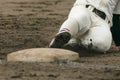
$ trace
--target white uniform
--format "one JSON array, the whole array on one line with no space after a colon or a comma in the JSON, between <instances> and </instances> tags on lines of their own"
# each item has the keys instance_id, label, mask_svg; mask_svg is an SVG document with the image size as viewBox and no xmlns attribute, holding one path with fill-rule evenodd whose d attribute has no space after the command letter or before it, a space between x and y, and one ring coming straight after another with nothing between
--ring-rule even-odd
<instances>
[{"instance_id":1,"label":"white uniform","mask_svg":"<svg viewBox=\"0 0 120 80\"><path fill-rule=\"evenodd\" d=\"M117 2L119 1L117 0L76 0L76 1L74 5L74 6L81 5L86 5L87 4L92 6L98 9L99 10L104 12L107 16L107 17L111 22L112 24L112 18L113 12Z\"/></svg>"},{"instance_id":2,"label":"white uniform","mask_svg":"<svg viewBox=\"0 0 120 80\"><path fill-rule=\"evenodd\" d=\"M120 14L120 0L119 0L117 4L115 9L114 10L114 14Z\"/></svg>"},{"instance_id":3,"label":"white uniform","mask_svg":"<svg viewBox=\"0 0 120 80\"><path fill-rule=\"evenodd\" d=\"M68 43L68 44L72 43L72 42L77 40L77 44L78 42L81 46L82 45L87 48L99 51L104 52L108 50L109 50L110 46L111 46L112 38L110 30L110 26L112 26L112 15L115 7L118 1L119 0L76 0L76 1L74 5L69 14L68 18L62 25L58 33L60 33L66 31L70 33L72 35L73 39L71 39ZM103 19L94 12L92 11L96 8L98 10L99 10L105 13L107 18ZM87 8L86 5L89 5ZM77 38L76 40L76 36L77 34Z\"/></svg>"}]
</instances>

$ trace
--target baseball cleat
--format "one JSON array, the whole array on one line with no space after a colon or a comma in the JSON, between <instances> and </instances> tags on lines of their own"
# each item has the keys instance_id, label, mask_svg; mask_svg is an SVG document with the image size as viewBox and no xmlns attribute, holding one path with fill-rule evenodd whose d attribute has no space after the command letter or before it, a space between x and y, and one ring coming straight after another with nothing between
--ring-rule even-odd
<instances>
[{"instance_id":1,"label":"baseball cleat","mask_svg":"<svg viewBox=\"0 0 120 80\"><path fill-rule=\"evenodd\" d=\"M51 42L49 46L51 48L60 48L69 41L71 37L70 33L66 32L61 32L63 33L58 33L55 37Z\"/></svg>"}]
</instances>

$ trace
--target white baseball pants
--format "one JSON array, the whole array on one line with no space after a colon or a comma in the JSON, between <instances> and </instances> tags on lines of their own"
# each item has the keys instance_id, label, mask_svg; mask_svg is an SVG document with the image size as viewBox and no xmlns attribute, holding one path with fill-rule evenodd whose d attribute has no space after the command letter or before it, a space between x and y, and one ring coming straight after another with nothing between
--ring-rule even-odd
<instances>
[{"instance_id":1,"label":"white baseball pants","mask_svg":"<svg viewBox=\"0 0 120 80\"><path fill-rule=\"evenodd\" d=\"M109 49L111 45L112 40L112 36L110 31L110 27L108 23L93 12L89 10L89 9L84 6L78 5L80 6L74 6L71 10L69 14L68 18L62 25L58 33L64 32L65 31L69 32L72 36L72 38L68 43L68 44L74 42L78 43L78 44L82 45L86 48L102 52L104 52L108 50L109 50Z\"/></svg>"}]
</instances>

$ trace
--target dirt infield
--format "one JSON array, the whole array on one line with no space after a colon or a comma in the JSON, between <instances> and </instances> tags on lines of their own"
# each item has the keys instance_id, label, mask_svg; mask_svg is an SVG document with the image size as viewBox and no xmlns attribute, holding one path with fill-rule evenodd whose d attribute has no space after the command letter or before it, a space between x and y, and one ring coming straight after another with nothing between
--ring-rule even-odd
<instances>
[{"instance_id":1,"label":"dirt infield","mask_svg":"<svg viewBox=\"0 0 120 80\"><path fill-rule=\"evenodd\" d=\"M120 80L120 52L114 53L116 52L111 52L104 54L88 52L83 51L79 52L80 54L80 59L77 61L72 62L68 61L64 61L51 63L25 63L19 62L7 63L6 61L6 57L8 53L19 50L31 48L40 48L47 47L50 41L57 31L58 31L59 27L62 23L67 17L67 15L75 0L1 0L0 3L0 80Z\"/></svg>"}]
</instances>

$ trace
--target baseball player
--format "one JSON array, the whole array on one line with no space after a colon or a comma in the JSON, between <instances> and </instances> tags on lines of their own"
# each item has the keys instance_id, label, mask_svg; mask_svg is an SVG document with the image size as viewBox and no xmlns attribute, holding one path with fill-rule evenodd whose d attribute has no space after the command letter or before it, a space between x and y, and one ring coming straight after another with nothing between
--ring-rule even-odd
<instances>
[{"instance_id":1,"label":"baseball player","mask_svg":"<svg viewBox=\"0 0 120 80\"><path fill-rule=\"evenodd\" d=\"M113 16L113 27L111 29L112 34L114 42L115 42L116 45L117 46L112 49L115 50L120 51L120 1L119 1L115 9Z\"/></svg>"},{"instance_id":2,"label":"baseball player","mask_svg":"<svg viewBox=\"0 0 120 80\"><path fill-rule=\"evenodd\" d=\"M51 48L62 48L64 45L74 43L78 43L80 45L84 46L85 48L93 50L102 52L106 52L111 47L112 37L111 33L110 28L112 25L112 15L115 7L118 1L119 0L76 0L76 1L69 14L67 19L62 25L60 29L56 35L51 42L49 46Z\"/></svg>"}]
</instances>

